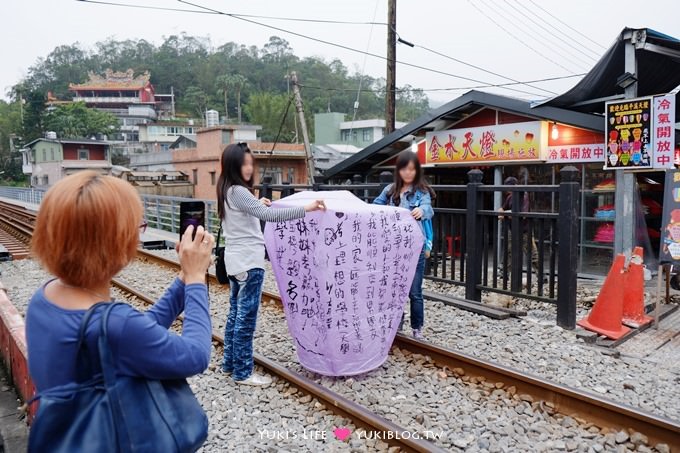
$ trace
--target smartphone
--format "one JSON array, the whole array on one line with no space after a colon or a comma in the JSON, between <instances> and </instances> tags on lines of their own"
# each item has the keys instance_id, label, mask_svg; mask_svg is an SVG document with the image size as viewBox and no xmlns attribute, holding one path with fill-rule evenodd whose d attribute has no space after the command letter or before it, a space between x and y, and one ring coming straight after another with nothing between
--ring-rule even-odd
<instances>
[{"instance_id":1,"label":"smartphone","mask_svg":"<svg viewBox=\"0 0 680 453\"><path fill-rule=\"evenodd\" d=\"M194 230L192 236L193 240L198 226L203 226L205 229L205 203L201 201L193 201L189 202L180 202L180 229L179 234L181 239L189 225L194 225Z\"/></svg>"}]
</instances>

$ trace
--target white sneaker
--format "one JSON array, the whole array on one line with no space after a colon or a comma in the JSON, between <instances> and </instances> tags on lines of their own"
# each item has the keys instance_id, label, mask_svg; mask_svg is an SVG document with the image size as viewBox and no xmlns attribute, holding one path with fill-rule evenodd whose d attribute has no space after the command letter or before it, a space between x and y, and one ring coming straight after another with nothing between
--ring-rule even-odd
<instances>
[{"instance_id":1,"label":"white sneaker","mask_svg":"<svg viewBox=\"0 0 680 453\"><path fill-rule=\"evenodd\" d=\"M220 365L216 370L217 373L226 376L230 376L232 373L232 371L225 371Z\"/></svg>"},{"instance_id":2,"label":"white sneaker","mask_svg":"<svg viewBox=\"0 0 680 453\"><path fill-rule=\"evenodd\" d=\"M272 382L272 378L266 375L261 375L254 372L245 380L240 380L234 381L238 384L241 384L255 386L262 386L264 387L270 385Z\"/></svg>"}]
</instances>

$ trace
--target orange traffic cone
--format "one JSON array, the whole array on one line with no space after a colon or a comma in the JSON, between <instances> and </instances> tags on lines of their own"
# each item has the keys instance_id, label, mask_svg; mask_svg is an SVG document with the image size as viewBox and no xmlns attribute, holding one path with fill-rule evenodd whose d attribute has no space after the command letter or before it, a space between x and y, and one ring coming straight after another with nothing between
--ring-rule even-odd
<instances>
[{"instance_id":1,"label":"orange traffic cone","mask_svg":"<svg viewBox=\"0 0 680 453\"><path fill-rule=\"evenodd\" d=\"M624 283L623 284L624 273L625 255L619 254L615 259L608 275L597 298L596 302L587 318L580 320L577 324L584 328L601 334L607 337L615 340L620 338L631 330L621 324L623 311Z\"/></svg>"},{"instance_id":2,"label":"orange traffic cone","mask_svg":"<svg viewBox=\"0 0 680 453\"><path fill-rule=\"evenodd\" d=\"M636 247L631 258L627 274L624 283L623 316L623 323L629 327L638 328L651 322L653 318L646 316L644 312L644 283L643 252L641 247Z\"/></svg>"}]
</instances>

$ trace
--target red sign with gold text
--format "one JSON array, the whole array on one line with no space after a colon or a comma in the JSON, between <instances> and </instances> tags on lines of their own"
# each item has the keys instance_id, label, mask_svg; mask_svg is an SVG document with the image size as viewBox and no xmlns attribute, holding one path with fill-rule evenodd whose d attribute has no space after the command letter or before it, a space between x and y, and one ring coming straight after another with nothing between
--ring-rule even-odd
<instances>
[{"instance_id":1,"label":"red sign with gold text","mask_svg":"<svg viewBox=\"0 0 680 453\"><path fill-rule=\"evenodd\" d=\"M507 161L537 161L541 159L541 149L547 145L547 123L537 121L530 122L474 127L432 132L426 133L426 164L471 163Z\"/></svg>"}]
</instances>

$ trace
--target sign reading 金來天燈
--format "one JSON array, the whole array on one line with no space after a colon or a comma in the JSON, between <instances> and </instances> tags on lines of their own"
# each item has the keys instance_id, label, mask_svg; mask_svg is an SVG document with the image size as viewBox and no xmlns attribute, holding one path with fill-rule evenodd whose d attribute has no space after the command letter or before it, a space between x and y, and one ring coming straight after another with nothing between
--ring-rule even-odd
<instances>
[{"instance_id":1,"label":"sign reading \u91d1\u4f86\u5929\u71c8","mask_svg":"<svg viewBox=\"0 0 680 453\"><path fill-rule=\"evenodd\" d=\"M605 147L603 143L597 144L585 144L573 145L551 146L547 147L543 156L546 162L555 164L562 163L577 163L600 162L604 159Z\"/></svg>"},{"instance_id":2,"label":"sign reading \u91d1\u4f86\u5929\u71c8","mask_svg":"<svg viewBox=\"0 0 680 453\"><path fill-rule=\"evenodd\" d=\"M646 168L652 168L651 138L650 133L652 117L652 97L647 97L606 103L606 128L605 128L607 144L605 162L605 169Z\"/></svg>"},{"instance_id":3,"label":"sign reading \u91d1\u4f86\u5929\u71c8","mask_svg":"<svg viewBox=\"0 0 680 453\"><path fill-rule=\"evenodd\" d=\"M670 169L674 168L675 117L675 95L670 95L658 96L653 98L653 111L652 134L653 164L654 168Z\"/></svg>"},{"instance_id":4,"label":"sign reading \u91d1\u4f86\u5929\u71c8","mask_svg":"<svg viewBox=\"0 0 680 453\"><path fill-rule=\"evenodd\" d=\"M518 123L464 128L426 133L426 164L462 163L472 163L521 160L525 161L540 160L541 149L545 148L547 144L547 123L537 121Z\"/></svg>"}]
</instances>

